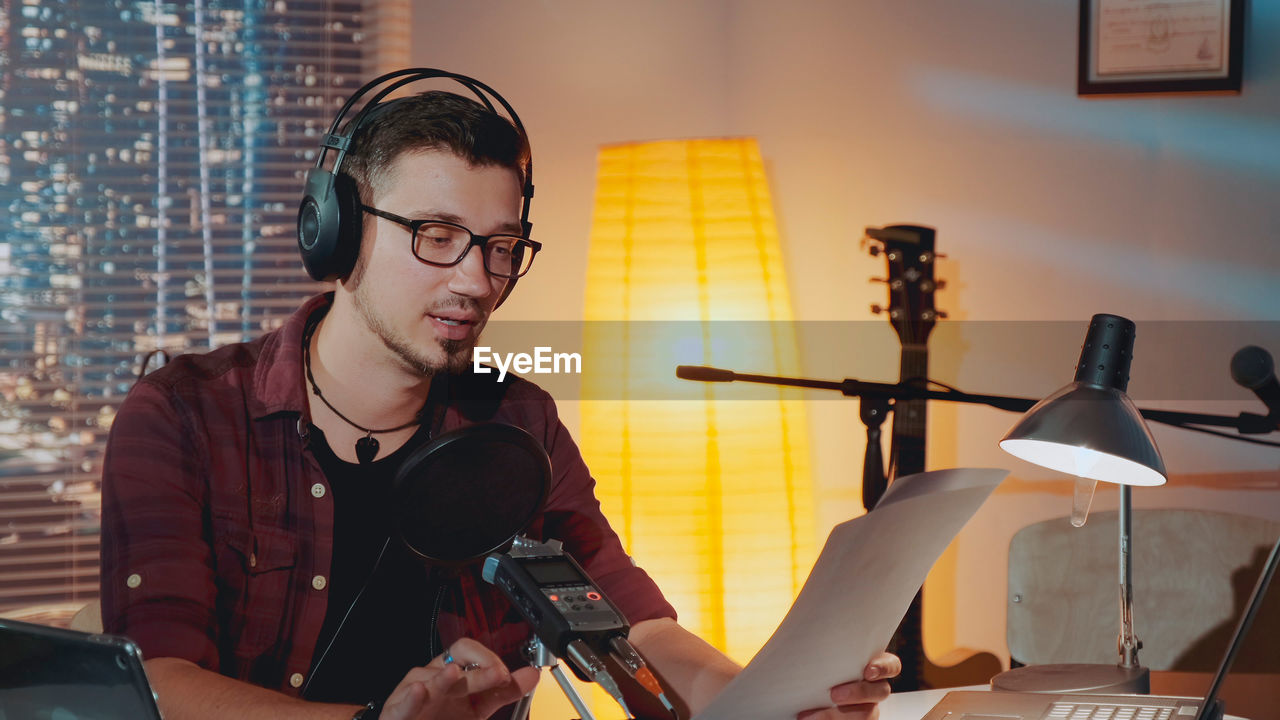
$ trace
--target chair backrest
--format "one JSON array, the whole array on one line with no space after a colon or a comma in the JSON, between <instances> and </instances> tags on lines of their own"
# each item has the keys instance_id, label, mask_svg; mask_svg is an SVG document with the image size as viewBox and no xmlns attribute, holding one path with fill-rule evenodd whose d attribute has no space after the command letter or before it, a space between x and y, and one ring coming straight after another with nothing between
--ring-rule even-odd
<instances>
[{"instance_id":1,"label":"chair backrest","mask_svg":"<svg viewBox=\"0 0 1280 720\"><path fill-rule=\"evenodd\" d=\"M103 633L103 625L100 602L96 600L85 605L77 611L70 621L69 628L83 632L98 633Z\"/></svg>"},{"instance_id":2,"label":"chair backrest","mask_svg":"<svg viewBox=\"0 0 1280 720\"><path fill-rule=\"evenodd\" d=\"M1196 510L1138 510L1133 512L1132 535L1135 633L1143 645L1138 659L1151 670L1215 671L1272 544L1280 534L1280 524L1255 517ZM1010 543L1007 638L1012 659L1021 664L1114 662L1118 659L1119 601L1117 512L1091 513L1084 528L1073 528L1066 517L1035 523L1017 532ZM1233 672L1280 672L1280 653L1271 642L1246 642L1233 665ZM1280 638L1280 594L1274 586L1248 637Z\"/></svg>"},{"instance_id":3,"label":"chair backrest","mask_svg":"<svg viewBox=\"0 0 1280 720\"><path fill-rule=\"evenodd\" d=\"M0 616L8 619L59 628L68 628L74 616L84 611L84 601L64 601L24 606L0 610ZM93 604L98 605L96 599ZM4 717L0 713L0 720Z\"/></svg>"}]
</instances>

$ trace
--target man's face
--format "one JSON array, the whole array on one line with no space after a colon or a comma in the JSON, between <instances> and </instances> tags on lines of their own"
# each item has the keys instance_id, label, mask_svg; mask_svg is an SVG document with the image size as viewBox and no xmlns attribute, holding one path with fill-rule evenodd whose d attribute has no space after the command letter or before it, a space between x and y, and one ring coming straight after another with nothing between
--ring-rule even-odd
<instances>
[{"instance_id":1,"label":"man's face","mask_svg":"<svg viewBox=\"0 0 1280 720\"><path fill-rule=\"evenodd\" d=\"M470 364L472 348L508 280L487 273L479 247L471 247L460 264L445 268L428 265L416 259L411 250L412 232L404 226L366 213L359 265L344 285L352 294L353 304L368 329L409 371L427 375L464 370ZM451 152L434 150L402 154L373 188L373 207L413 220L432 219L462 224L476 234L520 233L521 186L517 175L512 169L493 166L474 167Z\"/></svg>"}]
</instances>

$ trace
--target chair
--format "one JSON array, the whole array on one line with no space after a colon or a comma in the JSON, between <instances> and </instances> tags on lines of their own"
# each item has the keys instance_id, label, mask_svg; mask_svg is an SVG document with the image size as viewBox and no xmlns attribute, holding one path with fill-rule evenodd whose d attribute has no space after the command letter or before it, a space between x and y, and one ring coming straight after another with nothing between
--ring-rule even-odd
<instances>
[{"instance_id":1,"label":"chair","mask_svg":"<svg viewBox=\"0 0 1280 720\"><path fill-rule=\"evenodd\" d=\"M96 600L81 607L71 618L69 624L70 629L82 632L97 633L103 632L103 625L100 602Z\"/></svg>"},{"instance_id":2,"label":"chair","mask_svg":"<svg viewBox=\"0 0 1280 720\"><path fill-rule=\"evenodd\" d=\"M1138 655L1142 664L1155 671L1215 672L1268 553L1280 533L1280 524L1255 517L1196 510L1135 510L1132 523L1135 633L1143 645ZM1118 660L1119 601L1117 512L1092 513L1083 528L1073 528L1066 517L1036 523L1020 530L1010 541L1007 640L1014 665L1058 663L1112 663ZM1273 587L1234 663L1232 673L1280 673L1280 648L1266 639L1280 637L1280 591Z\"/></svg>"},{"instance_id":3,"label":"chair","mask_svg":"<svg viewBox=\"0 0 1280 720\"><path fill-rule=\"evenodd\" d=\"M0 617L36 624L65 628L69 627L73 616L84 610L84 602L68 601L66 602L55 602L24 606L0 610ZM93 605L99 604L94 600ZM0 720L4 715L0 713Z\"/></svg>"},{"instance_id":4,"label":"chair","mask_svg":"<svg viewBox=\"0 0 1280 720\"><path fill-rule=\"evenodd\" d=\"M90 633L101 633L103 629L100 601L94 600L86 604L75 602L64 602L22 607L0 612L0 616L15 620ZM0 713L0 720L3 720L3 713Z\"/></svg>"}]
</instances>

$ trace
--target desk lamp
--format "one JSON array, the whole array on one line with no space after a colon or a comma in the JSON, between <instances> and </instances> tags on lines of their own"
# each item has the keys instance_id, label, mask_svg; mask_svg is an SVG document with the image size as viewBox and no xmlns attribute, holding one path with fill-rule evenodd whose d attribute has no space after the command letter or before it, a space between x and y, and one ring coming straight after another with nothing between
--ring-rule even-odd
<instances>
[{"instance_id":1,"label":"desk lamp","mask_svg":"<svg viewBox=\"0 0 1280 720\"><path fill-rule=\"evenodd\" d=\"M1083 526L1097 480L1120 484L1119 519L1119 570L1120 604L1119 664L1112 665L1074 663L1019 667L992 678L992 689L1046 692L1098 692L1149 693L1149 670L1139 664L1137 652L1141 645L1134 634L1130 535L1132 486L1157 486L1166 482L1167 474L1156 444L1140 413L1126 394L1135 333L1134 323L1120 316L1097 314L1092 319L1082 350L1074 381L1033 406L1000 441L1001 449L1023 460L1077 477L1071 524Z\"/></svg>"}]
</instances>

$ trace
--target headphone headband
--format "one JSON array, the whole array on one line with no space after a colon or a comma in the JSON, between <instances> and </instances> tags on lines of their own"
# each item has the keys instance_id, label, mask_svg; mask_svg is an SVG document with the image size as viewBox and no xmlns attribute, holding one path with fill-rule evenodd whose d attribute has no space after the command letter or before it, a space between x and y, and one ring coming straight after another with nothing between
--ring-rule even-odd
<instances>
[{"instance_id":1,"label":"headphone headband","mask_svg":"<svg viewBox=\"0 0 1280 720\"><path fill-rule=\"evenodd\" d=\"M489 111L496 113L494 102L498 102L528 148L528 136L514 108L499 94L486 84L466 76L433 68L407 68L384 74L368 82L351 95L338 111L322 141L320 152L312 169L307 173L305 190L298 215L298 242L304 265L312 279L330 280L346 276L353 268L359 249L361 218L359 191L349 177L341 173L341 166L355 138L387 96L406 85L424 80L443 78L455 81L470 90ZM520 220L524 236L529 236L533 225L528 219L534 190L531 153L527 153L523 169L522 203ZM342 121L360 100L370 93L374 93L354 117L344 126ZM331 149L337 153L331 169L324 170L325 159ZM511 278L498 302L503 302L514 287L516 280Z\"/></svg>"}]
</instances>

